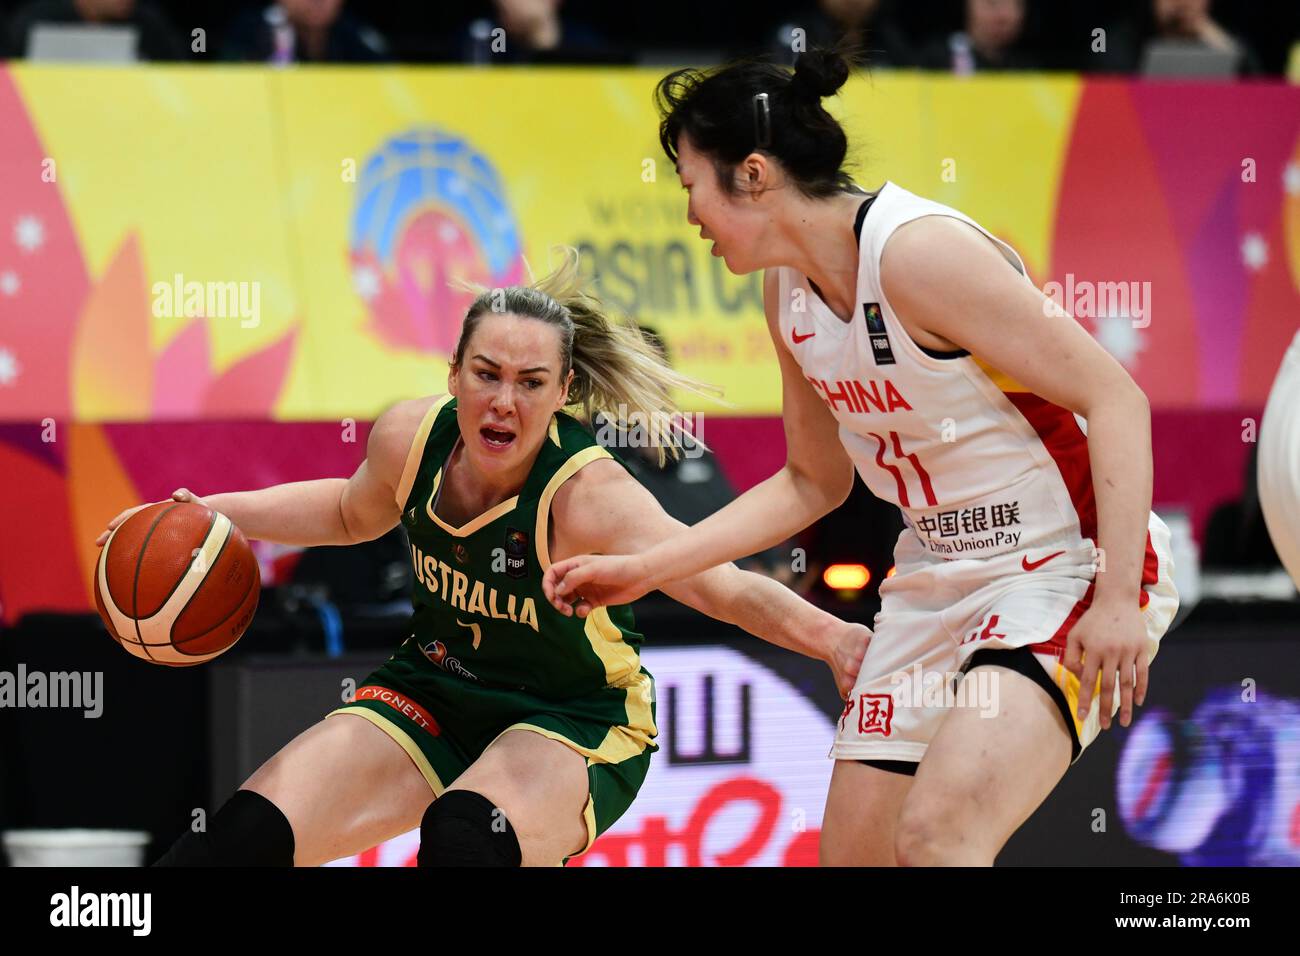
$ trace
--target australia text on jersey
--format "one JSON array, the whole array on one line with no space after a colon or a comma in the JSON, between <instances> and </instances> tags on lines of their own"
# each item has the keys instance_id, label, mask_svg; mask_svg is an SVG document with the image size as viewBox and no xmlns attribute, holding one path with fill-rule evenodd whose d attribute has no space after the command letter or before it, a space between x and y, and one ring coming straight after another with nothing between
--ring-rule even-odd
<instances>
[{"instance_id":1,"label":"australia text on jersey","mask_svg":"<svg viewBox=\"0 0 1300 956\"><path fill-rule=\"evenodd\" d=\"M470 614L477 614L493 619L507 620L531 627L535 632L539 631L534 597L524 597L521 603L515 594L506 591L503 602L497 588L488 586L451 566L411 544L411 551L417 579L431 593L453 607Z\"/></svg>"}]
</instances>

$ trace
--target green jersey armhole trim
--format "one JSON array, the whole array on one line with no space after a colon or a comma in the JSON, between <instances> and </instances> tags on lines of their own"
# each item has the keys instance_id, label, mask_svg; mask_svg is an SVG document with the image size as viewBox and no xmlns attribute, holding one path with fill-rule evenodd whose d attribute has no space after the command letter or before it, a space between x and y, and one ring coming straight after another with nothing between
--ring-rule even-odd
<instances>
[{"instance_id":1,"label":"green jersey armhole trim","mask_svg":"<svg viewBox=\"0 0 1300 956\"><path fill-rule=\"evenodd\" d=\"M561 485L583 467L593 461L605 458L614 460L612 455L604 448L598 445L593 445L579 451L566 460L549 480L538 500L534 540L534 546L542 573L545 574L551 565L548 540L549 513L552 500Z\"/></svg>"},{"instance_id":2,"label":"green jersey armhole trim","mask_svg":"<svg viewBox=\"0 0 1300 956\"><path fill-rule=\"evenodd\" d=\"M404 509L417 475L429 434L438 414L453 396L445 394L441 399L433 403L424 416L411 443L401 477L396 490L396 502L400 510Z\"/></svg>"}]
</instances>

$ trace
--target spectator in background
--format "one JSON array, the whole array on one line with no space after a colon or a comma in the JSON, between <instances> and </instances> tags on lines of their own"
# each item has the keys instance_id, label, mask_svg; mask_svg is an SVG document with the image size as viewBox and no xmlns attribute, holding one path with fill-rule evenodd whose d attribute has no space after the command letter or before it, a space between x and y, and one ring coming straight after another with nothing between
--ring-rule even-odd
<instances>
[{"instance_id":1,"label":"spectator in background","mask_svg":"<svg viewBox=\"0 0 1300 956\"><path fill-rule=\"evenodd\" d=\"M963 75L978 71L1001 70L1029 70L1044 69L1047 65L1041 56L1022 46L1026 16L1026 0L966 0L964 29L941 38L937 38L923 48L918 58L918 65L925 69L941 70Z\"/></svg>"},{"instance_id":2,"label":"spectator in background","mask_svg":"<svg viewBox=\"0 0 1300 956\"><path fill-rule=\"evenodd\" d=\"M343 0L282 0L259 11L248 11L236 18L227 31L222 56L227 60L270 62L280 64L297 62L348 63L370 63L386 61L389 57L387 41L377 30L342 11Z\"/></svg>"},{"instance_id":3,"label":"spectator in background","mask_svg":"<svg viewBox=\"0 0 1300 956\"><path fill-rule=\"evenodd\" d=\"M1178 43L1208 50L1217 50L1236 57L1235 72L1239 75L1254 75L1263 71L1257 55L1244 40L1234 36L1211 17L1212 0L1146 0L1138 13L1112 22L1106 27L1106 49L1092 51L1080 66L1084 70L1132 73L1141 70L1144 58L1151 49L1161 44Z\"/></svg>"},{"instance_id":4,"label":"spectator in background","mask_svg":"<svg viewBox=\"0 0 1300 956\"><path fill-rule=\"evenodd\" d=\"M1228 33L1210 16L1211 0L1151 0L1155 34L1151 41L1179 41L1229 54L1236 58L1236 71L1237 75L1261 73L1259 60L1244 42Z\"/></svg>"},{"instance_id":5,"label":"spectator in background","mask_svg":"<svg viewBox=\"0 0 1300 956\"><path fill-rule=\"evenodd\" d=\"M907 67L913 64L914 56L909 44L893 18L893 4L888 0L820 0L814 7L806 8L782 23L777 29L774 40L776 56L785 57L791 66L799 51L795 48L795 29L802 29L804 49L815 47L832 47L842 42L856 64L862 66Z\"/></svg>"},{"instance_id":6,"label":"spectator in background","mask_svg":"<svg viewBox=\"0 0 1300 956\"><path fill-rule=\"evenodd\" d=\"M466 60L473 63L584 62L621 62L627 59L626 52L612 49L602 36L591 27L560 15L561 0L494 0L495 22L479 18L470 23L464 46ZM505 33L494 36L492 31L501 28Z\"/></svg>"},{"instance_id":7,"label":"spectator in background","mask_svg":"<svg viewBox=\"0 0 1300 956\"><path fill-rule=\"evenodd\" d=\"M138 37L136 56L142 60L178 60L187 57L187 47L164 12L149 0L35 0L14 12L4 44L4 56L12 58L26 57L32 28L38 24L69 24L122 26L134 28Z\"/></svg>"}]
</instances>

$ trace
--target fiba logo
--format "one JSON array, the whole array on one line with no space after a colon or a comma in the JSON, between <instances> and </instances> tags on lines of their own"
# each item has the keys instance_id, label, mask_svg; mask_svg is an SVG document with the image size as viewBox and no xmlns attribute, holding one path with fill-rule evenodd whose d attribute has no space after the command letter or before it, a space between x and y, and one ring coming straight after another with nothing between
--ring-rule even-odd
<instances>
[{"instance_id":1,"label":"fiba logo","mask_svg":"<svg viewBox=\"0 0 1300 956\"><path fill-rule=\"evenodd\" d=\"M365 161L358 181L350 229L350 255L353 288L371 313L367 329L387 346L451 357L462 319L475 293L455 286L460 280L490 288L518 284L524 276L520 237L502 183L491 161L461 137L433 126L408 130L387 140Z\"/></svg>"},{"instance_id":2,"label":"fiba logo","mask_svg":"<svg viewBox=\"0 0 1300 956\"><path fill-rule=\"evenodd\" d=\"M505 552L506 556L506 575L517 579L526 577L526 560L529 538L527 533L513 528L508 528L506 534Z\"/></svg>"},{"instance_id":3,"label":"fiba logo","mask_svg":"<svg viewBox=\"0 0 1300 956\"><path fill-rule=\"evenodd\" d=\"M872 354L876 365L891 365L895 363L882 313L878 303L863 303L864 320L867 328L872 349Z\"/></svg>"}]
</instances>

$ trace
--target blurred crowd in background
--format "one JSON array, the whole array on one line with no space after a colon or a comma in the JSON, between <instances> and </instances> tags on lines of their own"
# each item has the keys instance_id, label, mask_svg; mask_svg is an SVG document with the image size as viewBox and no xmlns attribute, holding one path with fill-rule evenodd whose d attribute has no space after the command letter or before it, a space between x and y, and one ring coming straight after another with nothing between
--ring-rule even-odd
<instances>
[{"instance_id":1,"label":"blurred crowd in background","mask_svg":"<svg viewBox=\"0 0 1300 956\"><path fill-rule=\"evenodd\" d=\"M967 73L1003 70L1063 70L1108 73L1222 76L1286 76L1300 82L1300 3L1193 0L825 0L745 0L740 3L657 0L651 7L615 0L285 0L272 4L201 0L0 0L0 52L7 58L197 61L311 62L701 64L759 52L792 57L802 46L823 45L847 38L859 45L863 66ZM79 26L120 32L118 45L99 43Z\"/></svg>"}]
</instances>

